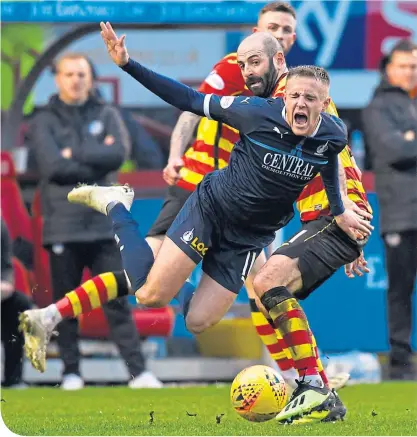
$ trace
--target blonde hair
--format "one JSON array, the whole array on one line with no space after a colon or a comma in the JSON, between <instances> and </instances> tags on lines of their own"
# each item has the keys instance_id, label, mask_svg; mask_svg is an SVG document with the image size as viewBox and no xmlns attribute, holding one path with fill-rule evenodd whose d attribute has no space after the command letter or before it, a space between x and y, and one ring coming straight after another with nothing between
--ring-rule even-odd
<instances>
[{"instance_id":1,"label":"blonde hair","mask_svg":"<svg viewBox=\"0 0 417 437\"><path fill-rule=\"evenodd\" d=\"M91 70L91 66L87 56L81 53L75 52L68 52L64 54L55 62L54 61L53 70L53 74L57 74L59 71L59 67L63 61L68 60L74 60L83 59L87 62Z\"/></svg>"}]
</instances>

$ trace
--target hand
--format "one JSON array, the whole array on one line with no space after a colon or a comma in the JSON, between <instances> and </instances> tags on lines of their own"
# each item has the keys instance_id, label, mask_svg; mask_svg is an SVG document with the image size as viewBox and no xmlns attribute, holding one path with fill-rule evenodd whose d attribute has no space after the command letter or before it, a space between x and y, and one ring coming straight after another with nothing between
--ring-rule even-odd
<instances>
[{"instance_id":1,"label":"hand","mask_svg":"<svg viewBox=\"0 0 417 437\"><path fill-rule=\"evenodd\" d=\"M357 214L361 217L367 219L371 221L373 217L370 213L365 210L362 209L354 202L347 196L342 196L342 200L345 207L345 209L351 210ZM362 240L368 237L369 235L361 232L357 230L352 230L353 234L354 233L357 240Z\"/></svg>"},{"instance_id":2,"label":"hand","mask_svg":"<svg viewBox=\"0 0 417 437\"><path fill-rule=\"evenodd\" d=\"M364 257L363 252L361 252L361 254L356 260L349 264L345 265L344 270L345 268L345 273L348 278L354 278L355 274L360 277L365 273L369 273L371 271L370 270L367 266L367 262Z\"/></svg>"},{"instance_id":3,"label":"hand","mask_svg":"<svg viewBox=\"0 0 417 437\"><path fill-rule=\"evenodd\" d=\"M61 155L66 159L71 159L72 157L72 149L68 147L63 149L62 148Z\"/></svg>"},{"instance_id":4,"label":"hand","mask_svg":"<svg viewBox=\"0 0 417 437\"><path fill-rule=\"evenodd\" d=\"M372 217L372 215L365 211L361 209L355 205L357 207L353 209L345 209L344 213L334 217L337 224L348 236L354 240L361 239L369 236L374 228L367 219L362 217Z\"/></svg>"},{"instance_id":5,"label":"hand","mask_svg":"<svg viewBox=\"0 0 417 437\"><path fill-rule=\"evenodd\" d=\"M350 210L356 213L362 217L369 220L369 221L373 219L373 218L372 214L365 210L361 208L347 196L343 196L342 199L345 209L346 209Z\"/></svg>"},{"instance_id":6,"label":"hand","mask_svg":"<svg viewBox=\"0 0 417 437\"><path fill-rule=\"evenodd\" d=\"M125 41L126 35L122 35L119 39L117 36L109 22L101 22L100 25L101 29L100 33L105 44L106 44L107 50L114 63L119 66L123 66L128 63L129 57L124 41Z\"/></svg>"},{"instance_id":7,"label":"hand","mask_svg":"<svg viewBox=\"0 0 417 437\"><path fill-rule=\"evenodd\" d=\"M104 144L107 146L110 146L114 144L115 140L115 138L111 135L107 135L104 140Z\"/></svg>"},{"instance_id":8,"label":"hand","mask_svg":"<svg viewBox=\"0 0 417 437\"><path fill-rule=\"evenodd\" d=\"M184 165L182 158L177 158L169 160L167 166L164 168L163 173L163 177L165 181L166 181L168 185L174 185L181 179L180 172L181 169Z\"/></svg>"},{"instance_id":9,"label":"hand","mask_svg":"<svg viewBox=\"0 0 417 437\"><path fill-rule=\"evenodd\" d=\"M7 281L5 281L1 280L1 300L7 299L9 297L15 292L13 284Z\"/></svg>"}]
</instances>

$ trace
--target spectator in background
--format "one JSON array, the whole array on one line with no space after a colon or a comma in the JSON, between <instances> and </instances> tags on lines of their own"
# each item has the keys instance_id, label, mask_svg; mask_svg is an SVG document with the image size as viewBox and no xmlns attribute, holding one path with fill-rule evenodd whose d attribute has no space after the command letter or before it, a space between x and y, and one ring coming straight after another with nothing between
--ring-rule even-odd
<instances>
[{"instance_id":1,"label":"spectator in background","mask_svg":"<svg viewBox=\"0 0 417 437\"><path fill-rule=\"evenodd\" d=\"M147 131L133 115L131 111L125 108L117 107L120 114L127 129L129 136L131 148L130 158L136 165L136 169L143 170L162 169L165 165L165 160L164 155L160 148L159 144L155 141ZM97 81L98 75L95 67L92 61L88 59L92 74L93 85L93 92L98 98L102 98Z\"/></svg>"},{"instance_id":2,"label":"spectator in background","mask_svg":"<svg viewBox=\"0 0 417 437\"><path fill-rule=\"evenodd\" d=\"M104 103L91 93L92 85L91 68L85 56L68 52L56 63L55 76L58 94L52 96L47 106L36 115L32 127L33 145L40 176L40 190L44 222L43 243L49 252L54 299L58 300L80 284L84 268L88 267L94 276L110 271L123 271L120 254L112 235L111 228L105 217L86 208L71 204L67 200L67 193L78 183L88 183L109 184L115 181L116 172L129 152L129 143L126 129L116 109ZM106 304L103 308L110 326L110 335L117 345L133 379L128 383L131 388L147 387L160 387L161 383L150 373L145 371L139 336L133 323L127 297ZM78 325L76 319L62 321L58 326L58 347L64 364L62 388L70 390L79 389L84 385L79 369L80 355L77 343ZM111 287L123 286L123 281L101 275L100 284L90 285L97 288L97 300L102 292L111 293ZM87 303L79 302L81 306Z\"/></svg>"},{"instance_id":3,"label":"spectator in background","mask_svg":"<svg viewBox=\"0 0 417 437\"><path fill-rule=\"evenodd\" d=\"M5 357L4 360L4 371L3 386L9 388L27 388L26 384L22 382L23 360L23 349L24 341L23 334L18 331L18 318L19 314L31 308L32 304L26 295L15 290L13 278L11 243L8 232L2 219L1 221L1 340L3 344Z\"/></svg>"},{"instance_id":4,"label":"spectator in background","mask_svg":"<svg viewBox=\"0 0 417 437\"><path fill-rule=\"evenodd\" d=\"M379 199L381 232L385 247L388 279L388 303L390 355L390 376L394 379L415 379L415 371L412 366L410 340L412 329L412 296L415 286L417 267L417 101L410 94L417 85L417 45L407 40L402 40L394 47L385 61L385 73L368 107L364 110L363 119L376 180L376 191Z\"/></svg>"}]
</instances>

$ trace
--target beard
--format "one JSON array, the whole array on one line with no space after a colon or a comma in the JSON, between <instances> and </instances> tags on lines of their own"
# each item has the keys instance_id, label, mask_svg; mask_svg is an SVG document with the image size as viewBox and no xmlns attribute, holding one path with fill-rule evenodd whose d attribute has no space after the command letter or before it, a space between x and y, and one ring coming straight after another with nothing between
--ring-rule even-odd
<instances>
[{"instance_id":1,"label":"beard","mask_svg":"<svg viewBox=\"0 0 417 437\"><path fill-rule=\"evenodd\" d=\"M252 76L246 81L246 85L252 92L256 96L264 98L271 97L273 91L276 85L278 78L278 72L275 67L272 56L269 60L269 67L267 72L262 76Z\"/></svg>"}]
</instances>

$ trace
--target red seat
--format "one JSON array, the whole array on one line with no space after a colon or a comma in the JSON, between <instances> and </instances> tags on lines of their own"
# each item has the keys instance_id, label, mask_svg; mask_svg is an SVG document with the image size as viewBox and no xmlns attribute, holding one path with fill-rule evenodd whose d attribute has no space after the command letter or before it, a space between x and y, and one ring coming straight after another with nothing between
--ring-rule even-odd
<instances>
[{"instance_id":1,"label":"red seat","mask_svg":"<svg viewBox=\"0 0 417 437\"><path fill-rule=\"evenodd\" d=\"M7 152L1 151L1 216L9 232L12 241L21 238L30 244L33 244L33 237L30 216L24 204L20 188L16 179L16 174L12 156ZM34 284L34 278L33 273L26 268L21 262L14 258L13 263L16 285L17 289L30 295L32 287Z\"/></svg>"},{"instance_id":2,"label":"red seat","mask_svg":"<svg viewBox=\"0 0 417 437\"><path fill-rule=\"evenodd\" d=\"M31 243L33 239L32 234L31 221L30 216L24 204L20 188L16 179L16 174L14 164L11 155L7 152L1 151L1 214L10 234L11 239L14 240L18 237L21 237Z\"/></svg>"},{"instance_id":3,"label":"red seat","mask_svg":"<svg viewBox=\"0 0 417 437\"><path fill-rule=\"evenodd\" d=\"M174 313L173 309L169 307L163 308L144 309L134 308L132 311L132 316L138 332L141 336L146 337L150 336L167 337L171 335L174 325ZM79 316L80 328L80 332L82 336L90 338L108 338L109 334L109 328L107 320L101 308L97 308L89 313Z\"/></svg>"},{"instance_id":4,"label":"red seat","mask_svg":"<svg viewBox=\"0 0 417 437\"><path fill-rule=\"evenodd\" d=\"M16 290L25 294L32 299L32 295L31 290L32 290L30 276L27 270L24 266L16 257L12 257L12 262L14 274L14 284Z\"/></svg>"}]
</instances>

